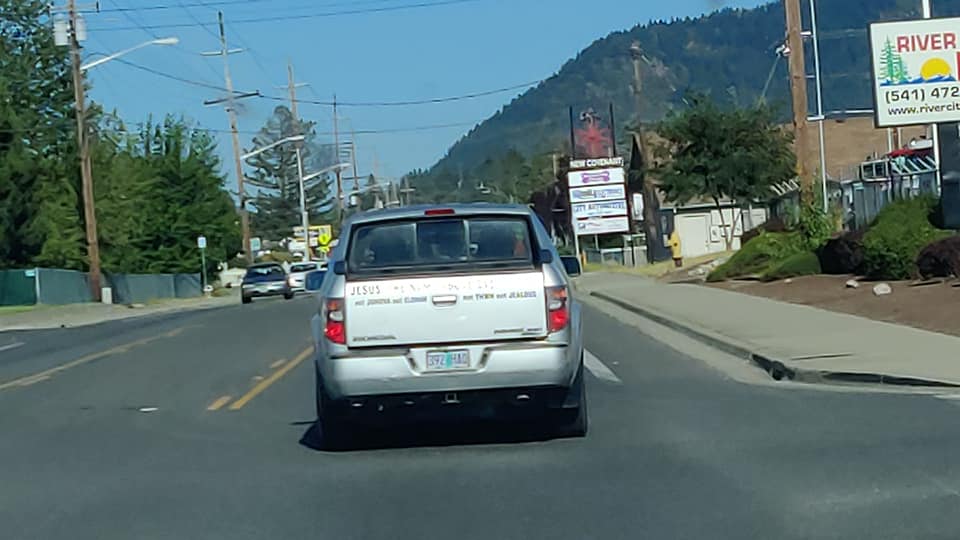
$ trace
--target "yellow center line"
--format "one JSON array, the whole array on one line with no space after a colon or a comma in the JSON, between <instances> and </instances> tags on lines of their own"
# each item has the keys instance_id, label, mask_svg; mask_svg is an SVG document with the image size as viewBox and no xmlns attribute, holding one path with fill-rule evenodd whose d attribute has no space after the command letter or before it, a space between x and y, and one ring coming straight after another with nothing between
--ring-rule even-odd
<instances>
[{"instance_id":1,"label":"yellow center line","mask_svg":"<svg viewBox=\"0 0 960 540\"><path fill-rule=\"evenodd\" d=\"M214 411L218 410L231 400L232 396L224 395L212 402L207 408L208 411Z\"/></svg>"},{"instance_id":2,"label":"yellow center line","mask_svg":"<svg viewBox=\"0 0 960 540\"><path fill-rule=\"evenodd\" d=\"M0 382L0 391L5 390L9 388L26 386L49 379L54 375L81 365L89 363L104 357L129 351L131 348L141 346L165 337L163 334L159 336L152 336L113 347L109 349L83 356L67 363L42 371L4 382ZM183 328L177 330L183 331Z\"/></svg>"},{"instance_id":3,"label":"yellow center line","mask_svg":"<svg viewBox=\"0 0 960 540\"><path fill-rule=\"evenodd\" d=\"M238 410L245 406L246 404L269 387L310 356L313 351L313 347L308 347L293 359L274 372L267 378L261 381L243 396L229 406L229 410Z\"/></svg>"}]
</instances>

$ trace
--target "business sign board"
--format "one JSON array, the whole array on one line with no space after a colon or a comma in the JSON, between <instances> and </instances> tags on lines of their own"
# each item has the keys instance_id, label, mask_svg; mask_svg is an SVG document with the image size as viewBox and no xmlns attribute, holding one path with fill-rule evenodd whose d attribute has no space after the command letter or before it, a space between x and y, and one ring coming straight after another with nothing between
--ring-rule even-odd
<instances>
[{"instance_id":1,"label":"business sign board","mask_svg":"<svg viewBox=\"0 0 960 540\"><path fill-rule=\"evenodd\" d=\"M611 168L571 171L568 174L569 188L614 185L621 185L625 183L625 176L623 167L611 167Z\"/></svg>"},{"instance_id":2,"label":"business sign board","mask_svg":"<svg viewBox=\"0 0 960 540\"><path fill-rule=\"evenodd\" d=\"M574 188L570 190L570 200L572 204L588 202L602 201L622 199L626 198L625 185L613 185L615 186L589 187Z\"/></svg>"},{"instance_id":3,"label":"business sign board","mask_svg":"<svg viewBox=\"0 0 960 540\"><path fill-rule=\"evenodd\" d=\"M612 201L606 201L572 204L572 211L574 219L597 217L626 216L628 213L628 206L626 200L616 200Z\"/></svg>"},{"instance_id":4,"label":"business sign board","mask_svg":"<svg viewBox=\"0 0 960 540\"><path fill-rule=\"evenodd\" d=\"M890 127L937 123L960 122L960 38L960 17L935 19L874 23L869 26L871 48L872 78L874 82L875 120L877 127Z\"/></svg>"},{"instance_id":5,"label":"business sign board","mask_svg":"<svg viewBox=\"0 0 960 540\"><path fill-rule=\"evenodd\" d=\"M594 217L583 219L574 219L575 231L578 236L628 232L630 228L629 219L626 215L619 217Z\"/></svg>"}]
</instances>

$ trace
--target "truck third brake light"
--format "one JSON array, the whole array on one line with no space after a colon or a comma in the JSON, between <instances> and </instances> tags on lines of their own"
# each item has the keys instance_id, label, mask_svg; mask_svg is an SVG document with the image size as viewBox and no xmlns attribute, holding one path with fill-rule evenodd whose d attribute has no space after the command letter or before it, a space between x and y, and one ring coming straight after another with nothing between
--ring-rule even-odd
<instances>
[{"instance_id":1,"label":"truck third brake light","mask_svg":"<svg viewBox=\"0 0 960 540\"><path fill-rule=\"evenodd\" d=\"M447 215L455 215L455 210L448 208L437 208L435 209L429 209L424 212L424 215L428 216Z\"/></svg>"}]
</instances>

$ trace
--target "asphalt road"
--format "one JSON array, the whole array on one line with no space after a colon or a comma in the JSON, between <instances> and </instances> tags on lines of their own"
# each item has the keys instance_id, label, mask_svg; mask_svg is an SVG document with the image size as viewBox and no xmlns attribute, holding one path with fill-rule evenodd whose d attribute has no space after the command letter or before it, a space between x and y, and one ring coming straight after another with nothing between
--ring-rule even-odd
<instances>
[{"instance_id":1,"label":"asphalt road","mask_svg":"<svg viewBox=\"0 0 960 540\"><path fill-rule=\"evenodd\" d=\"M316 451L307 444L314 415L307 320L316 307L311 299L264 300L250 306L13 336L25 345L0 353L0 537L12 539L277 539L282 538L383 539L796 538L956 538L960 525L958 401L932 397L743 383L593 308L587 308L586 344L594 359L589 380L592 431L586 439L552 440L515 430L501 432L487 425L425 426L415 433L375 433L360 450L336 453Z\"/></svg>"}]
</instances>

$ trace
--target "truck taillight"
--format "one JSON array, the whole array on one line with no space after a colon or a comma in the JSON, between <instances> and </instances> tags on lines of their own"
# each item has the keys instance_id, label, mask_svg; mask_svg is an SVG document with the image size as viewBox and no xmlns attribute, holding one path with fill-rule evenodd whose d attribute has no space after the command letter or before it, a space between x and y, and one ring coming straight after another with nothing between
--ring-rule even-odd
<instances>
[{"instance_id":1,"label":"truck taillight","mask_svg":"<svg viewBox=\"0 0 960 540\"><path fill-rule=\"evenodd\" d=\"M325 320L325 326L324 333L326 338L333 343L343 345L346 343L344 309L344 303L343 299L326 299L324 304Z\"/></svg>"},{"instance_id":2,"label":"truck taillight","mask_svg":"<svg viewBox=\"0 0 960 540\"><path fill-rule=\"evenodd\" d=\"M558 332L565 329L569 323L570 319L568 291L564 285L559 287L549 287L545 289L546 293L548 328L550 333Z\"/></svg>"}]
</instances>

